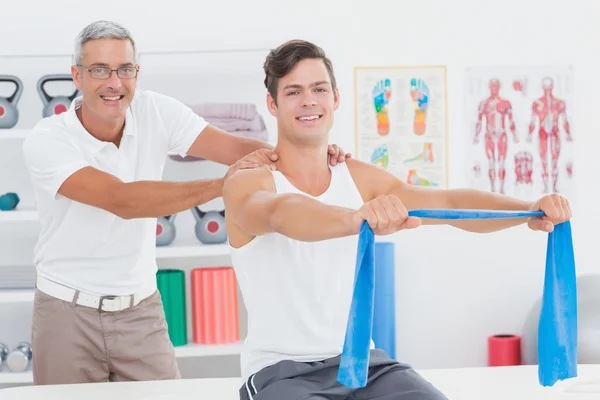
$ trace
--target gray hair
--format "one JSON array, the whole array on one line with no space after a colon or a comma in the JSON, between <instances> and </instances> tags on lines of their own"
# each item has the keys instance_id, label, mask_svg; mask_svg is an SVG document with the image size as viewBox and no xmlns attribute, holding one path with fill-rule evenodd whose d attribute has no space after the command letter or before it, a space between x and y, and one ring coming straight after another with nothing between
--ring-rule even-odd
<instances>
[{"instance_id":1,"label":"gray hair","mask_svg":"<svg viewBox=\"0 0 600 400\"><path fill-rule=\"evenodd\" d=\"M136 47L135 42L130 32L126 28L119 24L111 21L105 21L101 20L92 23L85 27L77 36L75 45L74 64L80 64L84 55L83 54L83 47L86 42L91 40L108 39L129 40L133 46L134 54L134 59L137 58Z\"/></svg>"}]
</instances>

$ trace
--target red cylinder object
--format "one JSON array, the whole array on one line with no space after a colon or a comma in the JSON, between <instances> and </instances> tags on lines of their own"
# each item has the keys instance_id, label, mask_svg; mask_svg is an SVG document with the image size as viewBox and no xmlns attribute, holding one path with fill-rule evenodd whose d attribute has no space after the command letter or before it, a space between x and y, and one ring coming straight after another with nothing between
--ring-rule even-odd
<instances>
[{"instance_id":1,"label":"red cylinder object","mask_svg":"<svg viewBox=\"0 0 600 400\"><path fill-rule=\"evenodd\" d=\"M191 271L192 322L193 326L193 341L198 344L220 344L233 343L239 341L238 303L237 294L237 288L234 270L230 267L217 267L215 268L198 268Z\"/></svg>"},{"instance_id":2,"label":"red cylinder object","mask_svg":"<svg viewBox=\"0 0 600 400\"><path fill-rule=\"evenodd\" d=\"M512 366L521 364L521 340L520 336L514 335L495 335L488 338L488 366Z\"/></svg>"}]
</instances>

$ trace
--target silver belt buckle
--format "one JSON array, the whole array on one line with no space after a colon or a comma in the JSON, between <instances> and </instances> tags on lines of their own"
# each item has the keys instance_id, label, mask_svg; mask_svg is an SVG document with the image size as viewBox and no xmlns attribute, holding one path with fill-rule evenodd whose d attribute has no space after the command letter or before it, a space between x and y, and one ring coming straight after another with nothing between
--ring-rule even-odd
<instances>
[{"instance_id":1,"label":"silver belt buckle","mask_svg":"<svg viewBox=\"0 0 600 400\"><path fill-rule=\"evenodd\" d=\"M103 301L104 299L113 300L119 296L110 295L108 296L100 296L99 304L98 309L98 311L102 311L102 307Z\"/></svg>"},{"instance_id":2,"label":"silver belt buckle","mask_svg":"<svg viewBox=\"0 0 600 400\"><path fill-rule=\"evenodd\" d=\"M109 300L113 300L117 298L123 299L123 297L129 297L129 307L133 307L134 301L134 296L132 293L131 295L123 296L110 295L104 296L100 296L99 306L98 307L98 311L102 311L102 306L104 298L105 299Z\"/></svg>"}]
</instances>

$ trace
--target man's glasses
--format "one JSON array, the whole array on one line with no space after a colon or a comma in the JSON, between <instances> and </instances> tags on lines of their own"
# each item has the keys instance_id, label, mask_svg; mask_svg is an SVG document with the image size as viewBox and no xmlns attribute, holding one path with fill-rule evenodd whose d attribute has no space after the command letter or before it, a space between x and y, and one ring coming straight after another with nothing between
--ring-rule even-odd
<instances>
[{"instance_id":1,"label":"man's glasses","mask_svg":"<svg viewBox=\"0 0 600 400\"><path fill-rule=\"evenodd\" d=\"M117 69L113 69L106 67L99 67L87 68L83 66L78 64L77 66L89 72L92 78L96 79L103 80L109 79L114 71L116 71L119 78L124 79L132 79L136 77L139 70L139 66L127 66L121 67Z\"/></svg>"}]
</instances>

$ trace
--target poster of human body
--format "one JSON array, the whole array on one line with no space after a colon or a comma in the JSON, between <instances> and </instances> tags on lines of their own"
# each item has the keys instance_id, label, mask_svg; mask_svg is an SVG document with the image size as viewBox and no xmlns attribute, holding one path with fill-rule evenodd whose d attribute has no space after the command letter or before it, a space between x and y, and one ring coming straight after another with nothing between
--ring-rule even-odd
<instances>
[{"instance_id":1,"label":"poster of human body","mask_svg":"<svg viewBox=\"0 0 600 400\"><path fill-rule=\"evenodd\" d=\"M355 106L357 159L381 166L403 181L414 185L447 188L447 136L446 67L355 67Z\"/></svg>"},{"instance_id":2,"label":"poster of human body","mask_svg":"<svg viewBox=\"0 0 600 400\"><path fill-rule=\"evenodd\" d=\"M545 194L558 193L568 196L573 194L573 128L571 115L573 111L573 73L571 67L528 67L510 66L506 67L480 67L467 69L466 111L467 133L466 169L469 185L474 188L515 196L525 200L534 200Z\"/></svg>"}]
</instances>

